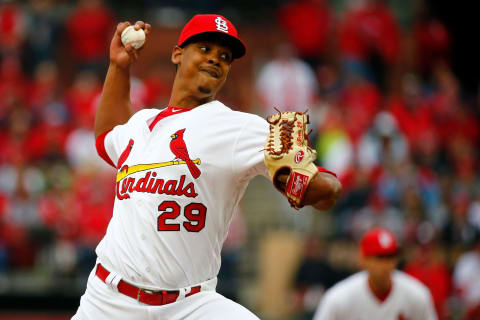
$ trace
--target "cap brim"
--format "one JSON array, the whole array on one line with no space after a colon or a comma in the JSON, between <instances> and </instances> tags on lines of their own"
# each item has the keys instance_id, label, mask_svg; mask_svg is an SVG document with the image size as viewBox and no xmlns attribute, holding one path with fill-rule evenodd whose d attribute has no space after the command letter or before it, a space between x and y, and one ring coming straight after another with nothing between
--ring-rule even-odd
<instances>
[{"instance_id":1,"label":"cap brim","mask_svg":"<svg viewBox=\"0 0 480 320\"><path fill-rule=\"evenodd\" d=\"M398 247L394 250L389 250L389 251L373 253L367 254L363 252L361 253L366 257L370 257L389 258L400 257L402 254L402 248Z\"/></svg>"},{"instance_id":2,"label":"cap brim","mask_svg":"<svg viewBox=\"0 0 480 320\"><path fill-rule=\"evenodd\" d=\"M246 47L242 40L231 35L221 32L209 31L207 32L199 33L185 40L183 43L179 44L180 47L183 47L188 44L202 40L206 37L210 38L210 37L219 39L224 42L227 47L231 48L233 58L236 59L240 58L244 56L246 52Z\"/></svg>"}]
</instances>

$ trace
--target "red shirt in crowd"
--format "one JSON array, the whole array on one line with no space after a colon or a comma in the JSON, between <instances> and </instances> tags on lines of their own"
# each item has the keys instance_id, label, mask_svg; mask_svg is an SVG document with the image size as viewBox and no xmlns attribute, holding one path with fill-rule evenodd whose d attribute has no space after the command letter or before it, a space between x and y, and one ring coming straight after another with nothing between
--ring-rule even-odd
<instances>
[{"instance_id":1,"label":"red shirt in crowd","mask_svg":"<svg viewBox=\"0 0 480 320\"><path fill-rule=\"evenodd\" d=\"M378 2L351 11L346 14L345 18L340 24L339 36L340 38L340 48L344 55L357 58L364 61L373 50L377 51L384 59L386 63L393 64L398 60L400 53L400 42L398 26L393 15L387 6Z\"/></svg>"},{"instance_id":2,"label":"red shirt in crowd","mask_svg":"<svg viewBox=\"0 0 480 320\"><path fill-rule=\"evenodd\" d=\"M300 56L306 58L313 58L318 57L326 50L332 22L332 15L328 6L323 0L299 0L287 4L279 10L278 15L279 23L288 35L290 40L298 51Z\"/></svg>"},{"instance_id":3,"label":"red shirt in crowd","mask_svg":"<svg viewBox=\"0 0 480 320\"><path fill-rule=\"evenodd\" d=\"M443 23L437 19L427 19L429 20L421 21L415 25L414 34L417 55L419 55L418 67L425 72L431 72L434 63L435 64L439 58L445 60L448 58L449 50L451 43L451 37L449 31Z\"/></svg>"},{"instance_id":4,"label":"red shirt in crowd","mask_svg":"<svg viewBox=\"0 0 480 320\"><path fill-rule=\"evenodd\" d=\"M23 10L19 5L13 2L10 3L2 1L0 4L0 51L7 49L14 49L21 45L24 33L25 21Z\"/></svg>"},{"instance_id":5,"label":"red shirt in crowd","mask_svg":"<svg viewBox=\"0 0 480 320\"><path fill-rule=\"evenodd\" d=\"M344 121L345 128L354 143L357 143L362 136L370 126L374 117L378 111L381 101L380 93L376 86L368 81L360 80L355 80L355 83L345 88L341 95L339 104L343 110L344 114Z\"/></svg>"},{"instance_id":6,"label":"red shirt in crowd","mask_svg":"<svg viewBox=\"0 0 480 320\"><path fill-rule=\"evenodd\" d=\"M79 61L84 62L94 62L102 59L107 56L111 36L114 26L114 17L110 10L101 6L81 6L68 18L67 25L68 36L71 44L72 52Z\"/></svg>"},{"instance_id":7,"label":"red shirt in crowd","mask_svg":"<svg viewBox=\"0 0 480 320\"><path fill-rule=\"evenodd\" d=\"M428 135L435 134L436 129L432 112L427 103L419 100L418 104L409 108L401 97L393 97L388 103L387 107L388 109L396 119L398 127L405 135L412 149L417 149L418 145L422 143Z\"/></svg>"},{"instance_id":8,"label":"red shirt in crowd","mask_svg":"<svg viewBox=\"0 0 480 320\"><path fill-rule=\"evenodd\" d=\"M406 265L404 271L420 281L428 287L431 293L437 313L440 319L444 318L446 311L444 308L451 289L451 277L448 268L443 262L437 261L426 261L425 256ZM427 253L424 255L428 256L433 253Z\"/></svg>"}]
</instances>

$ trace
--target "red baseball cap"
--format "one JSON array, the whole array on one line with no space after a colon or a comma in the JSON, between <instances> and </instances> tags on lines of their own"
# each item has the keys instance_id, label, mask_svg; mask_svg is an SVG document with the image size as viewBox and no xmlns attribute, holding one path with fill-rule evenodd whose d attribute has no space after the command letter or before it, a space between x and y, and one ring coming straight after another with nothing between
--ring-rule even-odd
<instances>
[{"instance_id":1,"label":"red baseball cap","mask_svg":"<svg viewBox=\"0 0 480 320\"><path fill-rule=\"evenodd\" d=\"M396 254L398 250L397 241L395 236L390 230L383 228L374 228L366 233L362 238L360 244L360 248L363 256L379 256L392 255Z\"/></svg>"},{"instance_id":2,"label":"red baseball cap","mask_svg":"<svg viewBox=\"0 0 480 320\"><path fill-rule=\"evenodd\" d=\"M238 33L234 25L227 19L221 15L213 14L200 14L194 16L184 27L179 37L177 45L181 47L191 38L198 35L210 33L218 35L228 42L229 46L232 50L233 58L237 59L246 54L246 47L242 40L239 38Z\"/></svg>"}]
</instances>

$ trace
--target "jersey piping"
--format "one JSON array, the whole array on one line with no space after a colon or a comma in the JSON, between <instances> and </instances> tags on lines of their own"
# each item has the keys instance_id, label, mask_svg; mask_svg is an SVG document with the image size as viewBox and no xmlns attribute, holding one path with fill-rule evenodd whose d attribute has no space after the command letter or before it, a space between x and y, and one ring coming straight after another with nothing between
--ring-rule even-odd
<instances>
[{"instance_id":1,"label":"jersey piping","mask_svg":"<svg viewBox=\"0 0 480 320\"><path fill-rule=\"evenodd\" d=\"M154 131L153 130L155 126L158 122L166 117L173 115L178 114L192 110L194 108L177 108L169 106L168 107L160 112L155 118L149 126L150 131Z\"/></svg>"}]
</instances>

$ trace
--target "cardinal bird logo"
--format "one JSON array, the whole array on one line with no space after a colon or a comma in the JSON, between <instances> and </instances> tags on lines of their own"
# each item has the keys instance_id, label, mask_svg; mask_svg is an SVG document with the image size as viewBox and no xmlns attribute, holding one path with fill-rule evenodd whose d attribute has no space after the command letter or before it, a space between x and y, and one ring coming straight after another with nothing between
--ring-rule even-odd
<instances>
[{"instance_id":1,"label":"cardinal bird logo","mask_svg":"<svg viewBox=\"0 0 480 320\"><path fill-rule=\"evenodd\" d=\"M125 162L129 155L132 149L134 144L134 140L132 139L130 139L128 144L127 146L118 159L117 168L120 168L124 162ZM124 166L121 170L127 172L128 170L128 166Z\"/></svg>"},{"instance_id":2,"label":"cardinal bird logo","mask_svg":"<svg viewBox=\"0 0 480 320\"><path fill-rule=\"evenodd\" d=\"M188 152L183 136L185 131L185 128L179 130L170 136L172 139L170 143L170 148L173 154L175 155L176 159L183 160L186 164L192 176L196 179L200 176L201 172L195 163L191 159Z\"/></svg>"}]
</instances>

